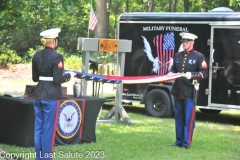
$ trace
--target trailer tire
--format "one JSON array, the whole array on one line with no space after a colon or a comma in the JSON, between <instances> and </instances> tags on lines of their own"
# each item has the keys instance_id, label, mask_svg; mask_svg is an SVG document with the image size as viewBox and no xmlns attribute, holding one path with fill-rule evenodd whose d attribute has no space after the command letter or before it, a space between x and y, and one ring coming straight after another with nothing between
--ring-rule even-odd
<instances>
[{"instance_id":1,"label":"trailer tire","mask_svg":"<svg viewBox=\"0 0 240 160\"><path fill-rule=\"evenodd\" d=\"M169 117L171 116L173 112L173 108L171 102L169 94L165 91L160 89L152 89L147 95L145 101L145 109L147 113L151 116L158 117Z\"/></svg>"},{"instance_id":2,"label":"trailer tire","mask_svg":"<svg viewBox=\"0 0 240 160\"><path fill-rule=\"evenodd\" d=\"M204 113L214 114L218 114L222 111L220 110L206 109L204 109L200 108L199 110Z\"/></svg>"}]
</instances>

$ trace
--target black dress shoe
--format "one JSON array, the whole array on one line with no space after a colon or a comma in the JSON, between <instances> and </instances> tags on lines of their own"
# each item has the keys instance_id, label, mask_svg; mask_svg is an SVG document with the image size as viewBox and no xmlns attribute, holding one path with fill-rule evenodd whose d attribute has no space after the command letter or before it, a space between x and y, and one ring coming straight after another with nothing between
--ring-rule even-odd
<instances>
[{"instance_id":1,"label":"black dress shoe","mask_svg":"<svg viewBox=\"0 0 240 160\"><path fill-rule=\"evenodd\" d=\"M175 147L182 147L182 145L173 144L170 146Z\"/></svg>"},{"instance_id":2,"label":"black dress shoe","mask_svg":"<svg viewBox=\"0 0 240 160\"><path fill-rule=\"evenodd\" d=\"M181 147L187 149L190 148L186 146L183 146Z\"/></svg>"}]
</instances>

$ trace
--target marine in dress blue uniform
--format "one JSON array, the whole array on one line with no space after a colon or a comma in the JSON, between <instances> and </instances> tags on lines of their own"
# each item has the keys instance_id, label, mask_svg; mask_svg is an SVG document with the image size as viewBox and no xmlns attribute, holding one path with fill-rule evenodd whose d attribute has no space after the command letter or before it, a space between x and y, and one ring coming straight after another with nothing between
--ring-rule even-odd
<instances>
[{"instance_id":1,"label":"marine in dress blue uniform","mask_svg":"<svg viewBox=\"0 0 240 160\"><path fill-rule=\"evenodd\" d=\"M54 28L41 32L40 35L42 37L41 41L45 48L35 53L32 59L32 79L34 82L38 82L35 91L35 98L36 98L34 102L35 118L34 139L36 156L36 160L41 159L49 160L53 158L53 151L55 139L57 122L58 120L58 111L62 97L62 93L61 84L70 80L70 78L74 76L72 73L63 74L64 63L62 55L58 53L54 50L58 44L58 33L62 30L58 28Z\"/></svg>"},{"instance_id":2,"label":"marine in dress blue uniform","mask_svg":"<svg viewBox=\"0 0 240 160\"><path fill-rule=\"evenodd\" d=\"M171 69L168 74L175 73L182 73L184 77L177 78L174 83L171 92L174 98L174 109L175 123L176 137L176 141L173 146L188 148L191 146L192 138L195 122L195 110L196 104L195 102L197 98L195 93L196 93L197 86L194 87L193 80L195 80L207 78L208 74L206 59L204 55L193 48L194 40L198 38L196 35L189 33L179 33L182 38L182 44L184 51L176 53L173 59L173 64Z\"/></svg>"}]
</instances>

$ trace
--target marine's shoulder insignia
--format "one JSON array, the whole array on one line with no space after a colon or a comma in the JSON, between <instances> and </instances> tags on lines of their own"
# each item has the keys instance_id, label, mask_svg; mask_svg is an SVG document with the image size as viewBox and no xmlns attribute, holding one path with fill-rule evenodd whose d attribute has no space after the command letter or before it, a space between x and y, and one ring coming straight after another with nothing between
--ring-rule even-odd
<instances>
[{"instance_id":1,"label":"marine's shoulder insignia","mask_svg":"<svg viewBox=\"0 0 240 160\"><path fill-rule=\"evenodd\" d=\"M63 65L61 60L58 64L58 68L61 68L59 69L63 68Z\"/></svg>"},{"instance_id":2,"label":"marine's shoulder insignia","mask_svg":"<svg viewBox=\"0 0 240 160\"><path fill-rule=\"evenodd\" d=\"M206 69L207 67L206 61L204 59L201 64L202 68Z\"/></svg>"}]
</instances>

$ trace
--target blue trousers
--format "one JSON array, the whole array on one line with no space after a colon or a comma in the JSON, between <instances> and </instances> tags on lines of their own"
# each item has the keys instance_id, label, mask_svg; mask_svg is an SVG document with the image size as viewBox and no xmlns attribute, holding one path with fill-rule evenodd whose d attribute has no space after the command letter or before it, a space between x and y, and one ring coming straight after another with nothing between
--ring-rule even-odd
<instances>
[{"instance_id":1,"label":"blue trousers","mask_svg":"<svg viewBox=\"0 0 240 160\"><path fill-rule=\"evenodd\" d=\"M175 97L174 98L174 110L175 122L176 136L176 140L175 144L178 145L180 145L189 148L191 145L193 132L195 125L195 104L193 100L191 99L179 99Z\"/></svg>"},{"instance_id":2,"label":"blue trousers","mask_svg":"<svg viewBox=\"0 0 240 160\"><path fill-rule=\"evenodd\" d=\"M36 156L36 160L50 160L53 158L53 154L52 154L54 146L55 140L57 123L58 119L58 109L60 105L60 100L35 100L34 104L35 116L35 120L34 139Z\"/></svg>"}]
</instances>

